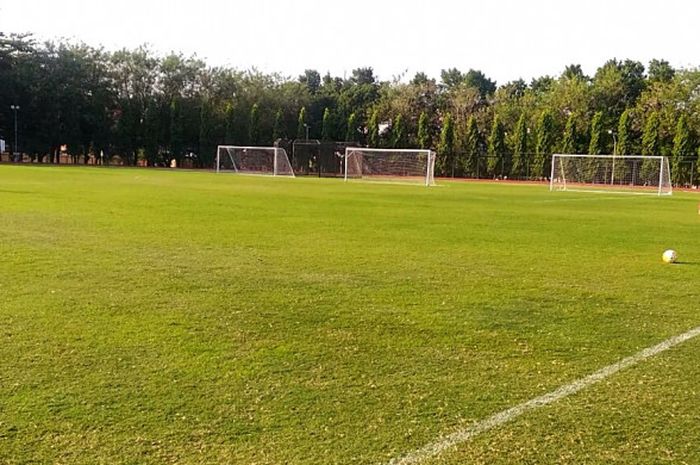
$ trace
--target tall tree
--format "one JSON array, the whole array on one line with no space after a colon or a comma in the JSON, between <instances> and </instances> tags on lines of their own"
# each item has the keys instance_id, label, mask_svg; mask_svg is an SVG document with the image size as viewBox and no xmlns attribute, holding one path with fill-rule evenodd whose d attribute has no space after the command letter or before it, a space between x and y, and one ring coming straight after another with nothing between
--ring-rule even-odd
<instances>
[{"instance_id":1,"label":"tall tree","mask_svg":"<svg viewBox=\"0 0 700 465\"><path fill-rule=\"evenodd\" d=\"M417 136L417 140L419 148L424 149L428 149L430 145L430 137L428 129L428 117L426 112L422 111L419 117L418 124Z\"/></svg>"},{"instance_id":2,"label":"tall tree","mask_svg":"<svg viewBox=\"0 0 700 465\"><path fill-rule=\"evenodd\" d=\"M669 62L665 60L660 60L654 59L650 61L648 69L649 80L652 82L668 83L672 80L675 75L675 69L670 66Z\"/></svg>"},{"instance_id":3,"label":"tall tree","mask_svg":"<svg viewBox=\"0 0 700 465\"><path fill-rule=\"evenodd\" d=\"M489 79L482 71L470 69L464 76L463 80L466 85L478 89L482 98L494 93L496 89L496 82Z\"/></svg>"},{"instance_id":4,"label":"tall tree","mask_svg":"<svg viewBox=\"0 0 700 465\"><path fill-rule=\"evenodd\" d=\"M158 105L155 100L150 100L147 108L144 141L144 153L146 160L148 166L155 166L158 161L160 140Z\"/></svg>"},{"instance_id":5,"label":"tall tree","mask_svg":"<svg viewBox=\"0 0 700 465\"><path fill-rule=\"evenodd\" d=\"M285 137L284 123L283 119L283 113L281 109L278 109L275 114L275 117L273 125L272 135L272 139L273 143L280 139Z\"/></svg>"},{"instance_id":6,"label":"tall tree","mask_svg":"<svg viewBox=\"0 0 700 465\"><path fill-rule=\"evenodd\" d=\"M306 138L307 131L306 108L302 106L298 114L297 123L297 127L296 138L301 140Z\"/></svg>"},{"instance_id":7,"label":"tall tree","mask_svg":"<svg viewBox=\"0 0 700 465\"><path fill-rule=\"evenodd\" d=\"M357 120L356 113L352 112L349 116L347 122L347 126L346 130L345 141L350 142L357 142Z\"/></svg>"},{"instance_id":8,"label":"tall tree","mask_svg":"<svg viewBox=\"0 0 700 465\"><path fill-rule=\"evenodd\" d=\"M625 109L621 115L617 127L617 138L615 138L615 134L613 134L613 155L627 155L632 152L631 143L631 134L630 136L631 126L630 117L631 113L629 109ZM630 167L623 163L616 163L613 175L613 179L625 179L631 172Z\"/></svg>"},{"instance_id":9,"label":"tall tree","mask_svg":"<svg viewBox=\"0 0 700 465\"><path fill-rule=\"evenodd\" d=\"M618 123L617 132L617 143L613 154L622 155L628 155L632 152L630 134L630 110L626 109L621 115Z\"/></svg>"},{"instance_id":10,"label":"tall tree","mask_svg":"<svg viewBox=\"0 0 700 465\"><path fill-rule=\"evenodd\" d=\"M450 89L459 85L463 82L465 77L463 73L456 68L450 68L441 70L441 77L442 85L447 88Z\"/></svg>"},{"instance_id":11,"label":"tall tree","mask_svg":"<svg viewBox=\"0 0 700 465\"><path fill-rule=\"evenodd\" d=\"M441 174L454 176L454 172L455 168L454 163L454 130L451 113L447 113L444 118L440 136L440 142L438 148L438 170Z\"/></svg>"},{"instance_id":12,"label":"tall tree","mask_svg":"<svg viewBox=\"0 0 700 465\"><path fill-rule=\"evenodd\" d=\"M645 124L642 139L642 156L654 156L659 155L660 142L659 129L660 124L658 114L656 111L652 111L649 115ZM643 182L649 181L653 181L651 178L656 176L656 168L658 164L649 160L645 160L642 164L640 171L640 175Z\"/></svg>"},{"instance_id":13,"label":"tall tree","mask_svg":"<svg viewBox=\"0 0 700 465\"><path fill-rule=\"evenodd\" d=\"M649 156L659 155L660 140L659 131L659 119L657 111L652 111L648 117L644 127L642 139L642 155Z\"/></svg>"},{"instance_id":14,"label":"tall tree","mask_svg":"<svg viewBox=\"0 0 700 465\"><path fill-rule=\"evenodd\" d=\"M357 84L375 84L375 77L373 73L373 68L369 67L359 68L352 70L352 74L351 81Z\"/></svg>"},{"instance_id":15,"label":"tall tree","mask_svg":"<svg viewBox=\"0 0 700 465\"><path fill-rule=\"evenodd\" d=\"M577 136L576 131L576 122L574 114L570 113L568 117L562 137L561 146L561 152L564 154L572 154L576 153L576 140Z\"/></svg>"},{"instance_id":16,"label":"tall tree","mask_svg":"<svg viewBox=\"0 0 700 465\"><path fill-rule=\"evenodd\" d=\"M430 80L425 72L417 72L411 82L412 85L422 85L427 84Z\"/></svg>"},{"instance_id":17,"label":"tall tree","mask_svg":"<svg viewBox=\"0 0 700 465\"><path fill-rule=\"evenodd\" d=\"M184 151L184 132L181 108L180 99L176 97L170 102L170 157L180 161Z\"/></svg>"},{"instance_id":18,"label":"tall tree","mask_svg":"<svg viewBox=\"0 0 700 465\"><path fill-rule=\"evenodd\" d=\"M690 139L690 134L688 124L685 115L681 115L678 119L674 136L673 144L671 172L673 185L679 186L686 181L686 170L683 162L685 157L691 154Z\"/></svg>"},{"instance_id":19,"label":"tall tree","mask_svg":"<svg viewBox=\"0 0 700 465\"><path fill-rule=\"evenodd\" d=\"M380 142L379 135L379 112L375 109L372 113L368 123L368 142L369 146L374 148L379 147Z\"/></svg>"},{"instance_id":20,"label":"tall tree","mask_svg":"<svg viewBox=\"0 0 700 465\"><path fill-rule=\"evenodd\" d=\"M224 115L225 121L225 125L224 144L235 145L236 139L236 133L235 131L236 125L234 107L233 103L229 102L225 103Z\"/></svg>"},{"instance_id":21,"label":"tall tree","mask_svg":"<svg viewBox=\"0 0 700 465\"><path fill-rule=\"evenodd\" d=\"M600 155L603 150L603 140L602 127L603 113L599 111L594 114L590 124L590 137L588 149L588 155ZM583 164L585 175L589 180L594 180L601 166L601 160L592 157L588 157Z\"/></svg>"},{"instance_id":22,"label":"tall tree","mask_svg":"<svg viewBox=\"0 0 700 465\"><path fill-rule=\"evenodd\" d=\"M548 167L554 141L554 122L552 114L549 110L544 110L540 116L537 125L535 155L533 165L530 171L531 178L539 179L549 176Z\"/></svg>"},{"instance_id":23,"label":"tall tree","mask_svg":"<svg viewBox=\"0 0 700 465\"><path fill-rule=\"evenodd\" d=\"M299 82L305 85L311 94L317 93L321 85L321 77L317 70L306 69L304 74L299 77Z\"/></svg>"},{"instance_id":24,"label":"tall tree","mask_svg":"<svg viewBox=\"0 0 700 465\"><path fill-rule=\"evenodd\" d=\"M496 177L502 174L503 170L503 163L506 155L505 132L498 115L495 115L492 124L490 135L488 141L488 150L487 169L489 176Z\"/></svg>"},{"instance_id":25,"label":"tall tree","mask_svg":"<svg viewBox=\"0 0 700 465\"><path fill-rule=\"evenodd\" d=\"M403 116L399 112L396 116L393 122L392 127L391 133L392 137L392 148L404 148L406 135L406 130Z\"/></svg>"},{"instance_id":26,"label":"tall tree","mask_svg":"<svg viewBox=\"0 0 700 465\"><path fill-rule=\"evenodd\" d=\"M330 109L327 106L324 110L322 121L322 132L321 139L327 141L333 140L333 136L332 117Z\"/></svg>"},{"instance_id":27,"label":"tall tree","mask_svg":"<svg viewBox=\"0 0 700 465\"><path fill-rule=\"evenodd\" d=\"M467 127L465 136L463 165L462 168L463 174L468 177L473 177L477 176L477 167L476 165L479 161L480 138L477 124L475 116L471 114L467 121Z\"/></svg>"},{"instance_id":28,"label":"tall tree","mask_svg":"<svg viewBox=\"0 0 700 465\"><path fill-rule=\"evenodd\" d=\"M254 103L251 108L250 112L248 130L248 136L249 144L254 145L260 145L260 122L259 107L257 103Z\"/></svg>"},{"instance_id":29,"label":"tall tree","mask_svg":"<svg viewBox=\"0 0 700 465\"><path fill-rule=\"evenodd\" d=\"M616 123L624 109L633 107L646 86L646 80L644 74L644 66L639 62L630 60L620 61L613 59L608 61L597 70L592 82L591 89L594 107L603 110L603 126L609 127Z\"/></svg>"},{"instance_id":30,"label":"tall tree","mask_svg":"<svg viewBox=\"0 0 700 465\"><path fill-rule=\"evenodd\" d=\"M588 154L593 155L600 155L603 149L602 142L602 132L603 130L602 125L603 113L599 111L595 113L591 121L590 128L590 140L588 150Z\"/></svg>"},{"instance_id":31,"label":"tall tree","mask_svg":"<svg viewBox=\"0 0 700 465\"><path fill-rule=\"evenodd\" d=\"M562 77L572 80L580 79L581 80L588 80L588 77L583 74L582 68L580 64L572 64L566 66L564 72L562 73Z\"/></svg>"},{"instance_id":32,"label":"tall tree","mask_svg":"<svg viewBox=\"0 0 700 465\"><path fill-rule=\"evenodd\" d=\"M512 161L510 169L510 176L517 179L523 176L526 170L527 144L527 137L526 116L522 112L515 127L515 131L513 135L513 150Z\"/></svg>"},{"instance_id":33,"label":"tall tree","mask_svg":"<svg viewBox=\"0 0 700 465\"><path fill-rule=\"evenodd\" d=\"M199 150L199 160L198 164L200 167L205 166L209 167L212 166L216 149L213 132L213 121L212 106L210 101L204 98L201 103L200 112ZM181 166L184 157L177 158L177 166Z\"/></svg>"}]
</instances>

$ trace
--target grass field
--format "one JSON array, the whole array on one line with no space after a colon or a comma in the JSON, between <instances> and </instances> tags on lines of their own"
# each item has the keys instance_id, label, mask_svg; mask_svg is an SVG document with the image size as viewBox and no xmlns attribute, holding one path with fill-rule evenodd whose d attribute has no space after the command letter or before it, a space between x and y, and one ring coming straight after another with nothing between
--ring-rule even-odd
<instances>
[{"instance_id":1,"label":"grass field","mask_svg":"<svg viewBox=\"0 0 700 465\"><path fill-rule=\"evenodd\" d=\"M115 464L382 464L504 409L550 391L670 337L700 325L700 261L698 197L685 192L662 198L548 192L544 186L442 182L439 188L342 182L336 180L263 178L180 171L0 166L0 464ZM563 400L534 411L428 461L432 464L588 463L700 463L700 340L696 338ZM669 246L679 251L681 265L663 265L660 254Z\"/></svg>"}]
</instances>

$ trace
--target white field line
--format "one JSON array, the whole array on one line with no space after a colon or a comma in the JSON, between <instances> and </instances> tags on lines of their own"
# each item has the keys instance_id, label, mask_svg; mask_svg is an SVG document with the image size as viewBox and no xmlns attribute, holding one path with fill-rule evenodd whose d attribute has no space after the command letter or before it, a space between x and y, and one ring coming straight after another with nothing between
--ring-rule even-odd
<instances>
[{"instance_id":1,"label":"white field line","mask_svg":"<svg viewBox=\"0 0 700 465\"><path fill-rule=\"evenodd\" d=\"M619 195L614 196L592 196L569 198L550 199L535 201L535 203L543 203L566 202L576 201L605 200L615 200L613 199L621 200L630 198Z\"/></svg>"},{"instance_id":2,"label":"white field line","mask_svg":"<svg viewBox=\"0 0 700 465\"><path fill-rule=\"evenodd\" d=\"M656 345L642 350L635 354L603 368L585 377L560 387L555 390L495 414L470 426L445 436L405 455L391 460L388 465L413 465L421 463L440 454L445 451L467 441L480 434L500 426L526 413L563 399L597 383L621 370L631 367L647 359L700 335L700 325L682 334L675 336Z\"/></svg>"}]
</instances>

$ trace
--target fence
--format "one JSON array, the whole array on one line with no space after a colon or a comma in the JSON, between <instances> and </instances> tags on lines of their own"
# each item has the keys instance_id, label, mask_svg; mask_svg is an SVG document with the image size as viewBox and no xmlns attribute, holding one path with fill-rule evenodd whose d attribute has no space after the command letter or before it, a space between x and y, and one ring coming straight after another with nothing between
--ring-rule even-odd
<instances>
[{"instance_id":1,"label":"fence","mask_svg":"<svg viewBox=\"0 0 700 465\"><path fill-rule=\"evenodd\" d=\"M547 155L538 161L535 153L524 153L515 164L511 153L500 156L494 156L481 153L474 154L466 153L459 153L445 163L438 163L440 170L436 168L436 175L441 176L458 178L487 179L537 180L548 178L551 155Z\"/></svg>"},{"instance_id":2,"label":"fence","mask_svg":"<svg viewBox=\"0 0 700 465\"><path fill-rule=\"evenodd\" d=\"M324 141L313 139L281 140L275 141L275 146L285 149L290 156L290 161L295 174L323 177L339 177L343 175L343 167L345 148L351 146L358 145L354 142L346 142Z\"/></svg>"},{"instance_id":3,"label":"fence","mask_svg":"<svg viewBox=\"0 0 700 465\"><path fill-rule=\"evenodd\" d=\"M481 153L475 154L460 153L454 156L447 166L442 166L442 171L435 174L439 176L459 178L482 179L540 180L548 179L550 175L551 154L538 161L535 153L527 153L522 155L519 166L514 164L512 154L507 154L503 156L492 156ZM700 174L698 170L698 156L688 155L674 168L673 161L670 157L672 178L674 186L687 187L694 186L700 182ZM674 176L674 170L679 171Z\"/></svg>"}]
</instances>

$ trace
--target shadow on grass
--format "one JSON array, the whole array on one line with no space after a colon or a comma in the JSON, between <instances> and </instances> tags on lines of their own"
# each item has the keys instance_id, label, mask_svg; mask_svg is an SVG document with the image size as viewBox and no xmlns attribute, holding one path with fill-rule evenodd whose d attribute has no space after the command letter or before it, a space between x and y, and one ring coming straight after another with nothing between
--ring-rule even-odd
<instances>
[{"instance_id":1,"label":"shadow on grass","mask_svg":"<svg viewBox=\"0 0 700 465\"><path fill-rule=\"evenodd\" d=\"M696 266L700 265L700 263L696 262L684 261L677 261L673 263L670 265L677 266Z\"/></svg>"},{"instance_id":2,"label":"shadow on grass","mask_svg":"<svg viewBox=\"0 0 700 465\"><path fill-rule=\"evenodd\" d=\"M0 189L0 193L17 194L33 194L36 192L32 191L10 190L8 189Z\"/></svg>"}]
</instances>

